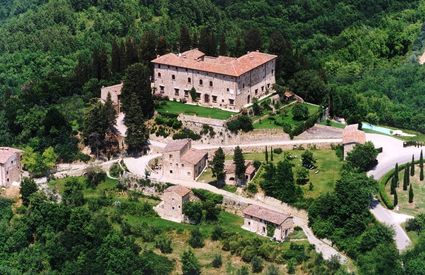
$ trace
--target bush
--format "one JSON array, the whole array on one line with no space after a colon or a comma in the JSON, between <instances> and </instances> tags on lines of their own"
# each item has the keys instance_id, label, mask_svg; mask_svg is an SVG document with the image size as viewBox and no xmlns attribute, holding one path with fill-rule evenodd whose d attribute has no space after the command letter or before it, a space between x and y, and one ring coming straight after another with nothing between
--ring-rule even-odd
<instances>
[{"instance_id":1,"label":"bush","mask_svg":"<svg viewBox=\"0 0 425 275\"><path fill-rule=\"evenodd\" d=\"M207 135L208 133L209 137L213 138L216 134L213 128L213 127L210 126L206 124L203 124L202 129L200 133L200 135Z\"/></svg>"},{"instance_id":2,"label":"bush","mask_svg":"<svg viewBox=\"0 0 425 275\"><path fill-rule=\"evenodd\" d=\"M172 136L173 140L180 139L184 139L189 138L193 140L198 140L202 137L200 135L187 128L183 128L183 129L176 133Z\"/></svg>"},{"instance_id":3,"label":"bush","mask_svg":"<svg viewBox=\"0 0 425 275\"><path fill-rule=\"evenodd\" d=\"M218 255L215 255L212 262L212 266L215 268L220 268L222 265L222 258L220 254L216 254Z\"/></svg>"},{"instance_id":4,"label":"bush","mask_svg":"<svg viewBox=\"0 0 425 275\"><path fill-rule=\"evenodd\" d=\"M192 189L192 191L196 197L197 196L201 201L210 201L214 203L215 204L222 204L223 200L223 196L218 194L213 193L207 190L201 189Z\"/></svg>"},{"instance_id":5,"label":"bush","mask_svg":"<svg viewBox=\"0 0 425 275\"><path fill-rule=\"evenodd\" d=\"M88 168L85 173L86 177L87 186L88 186L91 188L96 188L98 184L99 184L106 179L106 173L102 170L99 168Z\"/></svg>"},{"instance_id":6,"label":"bush","mask_svg":"<svg viewBox=\"0 0 425 275\"><path fill-rule=\"evenodd\" d=\"M292 109L292 113L294 120L300 121L305 120L309 117L309 113L308 108L305 104L301 104L297 103Z\"/></svg>"},{"instance_id":7,"label":"bush","mask_svg":"<svg viewBox=\"0 0 425 275\"><path fill-rule=\"evenodd\" d=\"M227 120L226 126L230 132L235 133L236 133L240 130L242 130L244 132L248 132L253 130L253 126L252 121L250 117L246 115L240 115L235 118L228 121Z\"/></svg>"},{"instance_id":8,"label":"bush","mask_svg":"<svg viewBox=\"0 0 425 275\"><path fill-rule=\"evenodd\" d=\"M257 171L259 169L261 165L261 161L255 160L254 159L253 165Z\"/></svg>"},{"instance_id":9,"label":"bush","mask_svg":"<svg viewBox=\"0 0 425 275\"><path fill-rule=\"evenodd\" d=\"M224 232L222 227L218 225L216 225L216 227L215 225L211 234L211 239L214 241L220 240L223 236L223 234Z\"/></svg>"},{"instance_id":10,"label":"bush","mask_svg":"<svg viewBox=\"0 0 425 275\"><path fill-rule=\"evenodd\" d=\"M118 163L114 163L111 167L109 171L109 172L111 176L116 178L120 177L123 171L119 164Z\"/></svg>"},{"instance_id":11,"label":"bush","mask_svg":"<svg viewBox=\"0 0 425 275\"><path fill-rule=\"evenodd\" d=\"M187 216L191 223L198 224L201 222L202 218L202 204L199 202L189 202L191 201L184 203L183 208L183 214Z\"/></svg>"},{"instance_id":12,"label":"bush","mask_svg":"<svg viewBox=\"0 0 425 275\"><path fill-rule=\"evenodd\" d=\"M254 273L258 273L262 271L263 269L263 261L260 257L256 256L254 256L251 261L252 272Z\"/></svg>"},{"instance_id":13,"label":"bush","mask_svg":"<svg viewBox=\"0 0 425 275\"><path fill-rule=\"evenodd\" d=\"M191 231L191 235L188 241L188 242L192 248L202 248L204 245L204 240L202 235L198 227L194 227Z\"/></svg>"},{"instance_id":14,"label":"bush","mask_svg":"<svg viewBox=\"0 0 425 275\"><path fill-rule=\"evenodd\" d=\"M166 113L159 113L155 118L155 123L158 125L164 125L170 127L174 129L180 129L182 125L182 122L177 119L178 115L174 114Z\"/></svg>"},{"instance_id":15,"label":"bush","mask_svg":"<svg viewBox=\"0 0 425 275\"><path fill-rule=\"evenodd\" d=\"M280 154L284 151L280 148L275 148L274 147L273 152L277 154Z\"/></svg>"},{"instance_id":16,"label":"bush","mask_svg":"<svg viewBox=\"0 0 425 275\"><path fill-rule=\"evenodd\" d=\"M159 249L160 249L161 253L168 254L172 253L171 240L163 236L159 236L159 237L155 243L155 247Z\"/></svg>"},{"instance_id":17,"label":"bush","mask_svg":"<svg viewBox=\"0 0 425 275\"><path fill-rule=\"evenodd\" d=\"M249 193L256 194L258 191L257 185L253 183L249 183L247 186L247 190Z\"/></svg>"}]
</instances>

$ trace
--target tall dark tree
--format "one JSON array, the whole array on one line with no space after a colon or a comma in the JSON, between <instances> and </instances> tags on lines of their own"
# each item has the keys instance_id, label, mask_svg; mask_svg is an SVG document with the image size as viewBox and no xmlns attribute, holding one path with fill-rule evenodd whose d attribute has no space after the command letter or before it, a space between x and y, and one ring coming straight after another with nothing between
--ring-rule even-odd
<instances>
[{"instance_id":1,"label":"tall dark tree","mask_svg":"<svg viewBox=\"0 0 425 275\"><path fill-rule=\"evenodd\" d=\"M201 274L201 267L198 260L194 254L192 250L188 250L184 251L181 257L182 270L182 274L185 275L197 275Z\"/></svg>"},{"instance_id":2,"label":"tall dark tree","mask_svg":"<svg viewBox=\"0 0 425 275\"><path fill-rule=\"evenodd\" d=\"M302 196L302 192L299 186L295 185L293 173L292 169L293 165L287 160L279 162L276 167L276 172L275 176L273 180L274 190L275 197L283 201L288 203L292 203L296 202L298 198Z\"/></svg>"},{"instance_id":3,"label":"tall dark tree","mask_svg":"<svg viewBox=\"0 0 425 275\"><path fill-rule=\"evenodd\" d=\"M395 191L397 187L397 183L396 178L397 177L393 176L391 178L390 193L393 194L394 194Z\"/></svg>"},{"instance_id":4,"label":"tall dark tree","mask_svg":"<svg viewBox=\"0 0 425 275\"><path fill-rule=\"evenodd\" d=\"M414 195L412 185L414 184L410 184L409 189L409 195L408 199L409 203L413 203Z\"/></svg>"},{"instance_id":5,"label":"tall dark tree","mask_svg":"<svg viewBox=\"0 0 425 275\"><path fill-rule=\"evenodd\" d=\"M269 160L268 155L268 149L266 145L265 150L265 160L267 164Z\"/></svg>"},{"instance_id":6,"label":"tall dark tree","mask_svg":"<svg viewBox=\"0 0 425 275\"><path fill-rule=\"evenodd\" d=\"M114 39L112 43L111 60L111 71L113 75L115 75L120 74L123 70L123 63L122 58L123 56L122 49L119 43Z\"/></svg>"},{"instance_id":7,"label":"tall dark tree","mask_svg":"<svg viewBox=\"0 0 425 275\"><path fill-rule=\"evenodd\" d=\"M235 179L238 184L243 184L245 181L245 173L246 169L245 162L242 150L239 146L237 146L234 151L234 156L233 160L235 165Z\"/></svg>"},{"instance_id":8,"label":"tall dark tree","mask_svg":"<svg viewBox=\"0 0 425 275\"><path fill-rule=\"evenodd\" d=\"M398 205L398 198L397 191L396 189L393 195L393 203L394 207Z\"/></svg>"},{"instance_id":9,"label":"tall dark tree","mask_svg":"<svg viewBox=\"0 0 425 275\"><path fill-rule=\"evenodd\" d=\"M179 42L180 52L184 52L191 49L192 43L189 31L187 27L186 26L182 26L180 29L180 37Z\"/></svg>"},{"instance_id":10,"label":"tall dark tree","mask_svg":"<svg viewBox=\"0 0 425 275\"><path fill-rule=\"evenodd\" d=\"M215 35L213 31L209 28L204 27L206 28L201 29L199 43L199 49L205 53L207 55L212 56L216 56L217 52L217 43Z\"/></svg>"},{"instance_id":11,"label":"tall dark tree","mask_svg":"<svg viewBox=\"0 0 425 275\"><path fill-rule=\"evenodd\" d=\"M212 170L213 176L215 176L217 181L217 185L221 187L222 186L224 185L225 173L224 171L225 155L223 150L220 146L216 151L213 158L212 163Z\"/></svg>"},{"instance_id":12,"label":"tall dark tree","mask_svg":"<svg viewBox=\"0 0 425 275\"><path fill-rule=\"evenodd\" d=\"M273 155L273 149L271 146L270 153L270 159L272 163L274 158Z\"/></svg>"},{"instance_id":13,"label":"tall dark tree","mask_svg":"<svg viewBox=\"0 0 425 275\"><path fill-rule=\"evenodd\" d=\"M262 36L259 30L255 28L251 28L253 29L249 29L245 34L244 40L245 44L245 52L250 51L254 51L263 49L262 48Z\"/></svg>"},{"instance_id":14,"label":"tall dark tree","mask_svg":"<svg viewBox=\"0 0 425 275\"><path fill-rule=\"evenodd\" d=\"M164 36L160 36L158 40L157 47L157 54L159 55L163 55L169 52L169 50L167 42Z\"/></svg>"},{"instance_id":15,"label":"tall dark tree","mask_svg":"<svg viewBox=\"0 0 425 275\"><path fill-rule=\"evenodd\" d=\"M419 164L420 168L420 180L423 181L424 179L424 163L423 156L423 152L421 149L420 158Z\"/></svg>"},{"instance_id":16,"label":"tall dark tree","mask_svg":"<svg viewBox=\"0 0 425 275\"><path fill-rule=\"evenodd\" d=\"M94 77L98 79L99 80L105 80L109 79L110 75L108 60L108 55L106 49L102 47L102 48L99 49L97 48L93 51L92 56L92 69Z\"/></svg>"},{"instance_id":17,"label":"tall dark tree","mask_svg":"<svg viewBox=\"0 0 425 275\"><path fill-rule=\"evenodd\" d=\"M22 200L23 205L28 206L28 205L30 201L30 196L34 193L38 191L38 189L37 185L33 179L28 178L24 178L21 183L20 192L20 193Z\"/></svg>"},{"instance_id":18,"label":"tall dark tree","mask_svg":"<svg viewBox=\"0 0 425 275\"><path fill-rule=\"evenodd\" d=\"M152 60L157 57L156 56L156 42L157 40L154 32L150 31L147 31L143 33L143 34L140 45L139 52L140 61L148 66L151 66L151 60Z\"/></svg>"},{"instance_id":19,"label":"tall dark tree","mask_svg":"<svg viewBox=\"0 0 425 275\"><path fill-rule=\"evenodd\" d=\"M194 32L192 38L192 48L198 48L199 46L199 40L197 32Z\"/></svg>"},{"instance_id":20,"label":"tall dark tree","mask_svg":"<svg viewBox=\"0 0 425 275\"><path fill-rule=\"evenodd\" d=\"M78 61L73 73L73 85L77 88L81 89L84 84L88 81L93 74L93 73L90 61L84 56L78 56Z\"/></svg>"},{"instance_id":21,"label":"tall dark tree","mask_svg":"<svg viewBox=\"0 0 425 275\"><path fill-rule=\"evenodd\" d=\"M237 37L236 40L236 42L234 50L232 55L237 57L241 56L245 53L247 52L244 52L244 48L241 38Z\"/></svg>"},{"instance_id":22,"label":"tall dark tree","mask_svg":"<svg viewBox=\"0 0 425 275\"><path fill-rule=\"evenodd\" d=\"M399 168L398 163L396 163L394 172L394 176L397 188L398 186L399 188Z\"/></svg>"},{"instance_id":23,"label":"tall dark tree","mask_svg":"<svg viewBox=\"0 0 425 275\"><path fill-rule=\"evenodd\" d=\"M403 190L406 191L408 187L410 178L409 173L410 173L409 168L409 167L410 166L406 165L404 173L403 186Z\"/></svg>"},{"instance_id":24,"label":"tall dark tree","mask_svg":"<svg viewBox=\"0 0 425 275\"><path fill-rule=\"evenodd\" d=\"M287 39L279 32L275 32L271 34L269 41L269 46L268 48L269 52L278 56L276 63L276 72L286 79L291 78L298 69L297 61L295 55L294 49L288 39Z\"/></svg>"},{"instance_id":25,"label":"tall dark tree","mask_svg":"<svg viewBox=\"0 0 425 275\"><path fill-rule=\"evenodd\" d=\"M92 152L95 152L98 157L100 152L104 147L106 134L110 126L107 122L105 110L104 105L100 102L95 101L91 104L88 109L84 117L84 122L83 129L82 133L86 144L91 148Z\"/></svg>"},{"instance_id":26,"label":"tall dark tree","mask_svg":"<svg viewBox=\"0 0 425 275\"><path fill-rule=\"evenodd\" d=\"M414 155L412 155L412 159L410 167L410 175L413 176L415 175L415 164Z\"/></svg>"},{"instance_id":27,"label":"tall dark tree","mask_svg":"<svg viewBox=\"0 0 425 275\"><path fill-rule=\"evenodd\" d=\"M136 46L134 40L130 37L128 37L125 43L125 56L124 60L123 69L124 70L129 66L130 66L138 62L139 60L137 51Z\"/></svg>"},{"instance_id":28,"label":"tall dark tree","mask_svg":"<svg viewBox=\"0 0 425 275\"><path fill-rule=\"evenodd\" d=\"M225 34L223 31L220 36L219 53L219 55L226 56L228 52L228 49L226 41Z\"/></svg>"}]
</instances>

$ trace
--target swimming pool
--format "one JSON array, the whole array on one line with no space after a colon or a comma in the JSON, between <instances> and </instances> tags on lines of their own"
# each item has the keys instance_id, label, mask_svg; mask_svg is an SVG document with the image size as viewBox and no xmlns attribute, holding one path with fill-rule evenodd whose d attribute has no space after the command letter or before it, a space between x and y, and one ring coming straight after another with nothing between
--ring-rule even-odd
<instances>
[{"instance_id":1,"label":"swimming pool","mask_svg":"<svg viewBox=\"0 0 425 275\"><path fill-rule=\"evenodd\" d=\"M387 128L370 124L370 123L363 122L362 125L362 129L367 129L382 133L388 135L392 135L394 130Z\"/></svg>"}]
</instances>

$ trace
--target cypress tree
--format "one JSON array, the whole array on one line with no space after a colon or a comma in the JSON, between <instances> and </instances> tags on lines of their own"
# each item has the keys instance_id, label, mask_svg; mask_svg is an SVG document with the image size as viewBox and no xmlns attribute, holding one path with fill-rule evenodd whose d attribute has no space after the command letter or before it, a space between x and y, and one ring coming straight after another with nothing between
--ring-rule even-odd
<instances>
[{"instance_id":1,"label":"cypress tree","mask_svg":"<svg viewBox=\"0 0 425 275\"><path fill-rule=\"evenodd\" d=\"M271 152L270 150L271 158L271 162L273 162L273 149L271 146Z\"/></svg>"},{"instance_id":2,"label":"cypress tree","mask_svg":"<svg viewBox=\"0 0 425 275\"><path fill-rule=\"evenodd\" d=\"M108 55L105 48L97 49L97 48L93 50L92 57L92 68L94 77L98 79L99 80L105 80L109 79L110 74L109 72Z\"/></svg>"},{"instance_id":3,"label":"cypress tree","mask_svg":"<svg viewBox=\"0 0 425 275\"><path fill-rule=\"evenodd\" d=\"M223 150L220 146L216 151L213 158L212 163L212 170L213 176L215 176L217 180L217 185L220 187L224 186L225 173L224 171L225 155Z\"/></svg>"},{"instance_id":4,"label":"cypress tree","mask_svg":"<svg viewBox=\"0 0 425 275\"><path fill-rule=\"evenodd\" d=\"M182 26L180 29L180 41L179 39L180 52L184 52L185 51L190 50L192 44L190 34L188 29L186 26Z\"/></svg>"},{"instance_id":5,"label":"cypress tree","mask_svg":"<svg viewBox=\"0 0 425 275\"><path fill-rule=\"evenodd\" d=\"M390 190L391 195L394 194L396 188L396 184L397 185L395 176L394 175L391 179L391 183Z\"/></svg>"},{"instance_id":6,"label":"cypress tree","mask_svg":"<svg viewBox=\"0 0 425 275\"><path fill-rule=\"evenodd\" d=\"M244 157L241 148L238 146L237 146L234 151L234 159L233 159L235 166L235 176L237 184L242 183L245 181L245 173L246 169Z\"/></svg>"},{"instance_id":7,"label":"cypress tree","mask_svg":"<svg viewBox=\"0 0 425 275\"><path fill-rule=\"evenodd\" d=\"M420 156L420 160L419 164L420 168L420 180L423 181L424 179L424 174L423 167L424 169L423 156L423 151L421 150Z\"/></svg>"},{"instance_id":8,"label":"cypress tree","mask_svg":"<svg viewBox=\"0 0 425 275\"><path fill-rule=\"evenodd\" d=\"M122 60L121 62L122 55L120 46L115 39L114 39L112 43L111 62L111 70L113 75L118 74L122 72Z\"/></svg>"},{"instance_id":9,"label":"cypress tree","mask_svg":"<svg viewBox=\"0 0 425 275\"><path fill-rule=\"evenodd\" d=\"M394 195L394 199L393 203L394 207L398 205L398 197L397 192L395 189Z\"/></svg>"},{"instance_id":10,"label":"cypress tree","mask_svg":"<svg viewBox=\"0 0 425 275\"><path fill-rule=\"evenodd\" d=\"M258 29L254 28L249 30L245 33L244 42L245 40L245 52L250 51L252 51L261 50L262 46L262 38L261 34Z\"/></svg>"},{"instance_id":11,"label":"cypress tree","mask_svg":"<svg viewBox=\"0 0 425 275\"><path fill-rule=\"evenodd\" d=\"M124 59L125 63L123 66L123 70L124 70L129 66L133 64L138 62L138 56L134 40L133 39L129 37L126 41L125 46L125 57Z\"/></svg>"},{"instance_id":12,"label":"cypress tree","mask_svg":"<svg viewBox=\"0 0 425 275\"><path fill-rule=\"evenodd\" d=\"M394 169L394 174L396 185L398 188L399 186L399 172L398 163L396 163L395 170Z\"/></svg>"},{"instance_id":13,"label":"cypress tree","mask_svg":"<svg viewBox=\"0 0 425 275\"><path fill-rule=\"evenodd\" d=\"M266 145L265 150L265 160L267 164L269 160L268 159L268 149Z\"/></svg>"},{"instance_id":14,"label":"cypress tree","mask_svg":"<svg viewBox=\"0 0 425 275\"><path fill-rule=\"evenodd\" d=\"M220 37L219 54L222 55L227 55L227 50L228 52L227 45L224 32L222 32Z\"/></svg>"},{"instance_id":15,"label":"cypress tree","mask_svg":"<svg viewBox=\"0 0 425 275\"><path fill-rule=\"evenodd\" d=\"M159 55L163 55L169 52L168 47L166 40L164 36L160 36L158 40L157 47L157 54Z\"/></svg>"},{"instance_id":16,"label":"cypress tree","mask_svg":"<svg viewBox=\"0 0 425 275\"><path fill-rule=\"evenodd\" d=\"M413 201L414 195L413 191L412 184L410 184L409 191L409 203L412 203Z\"/></svg>"},{"instance_id":17,"label":"cypress tree","mask_svg":"<svg viewBox=\"0 0 425 275\"><path fill-rule=\"evenodd\" d=\"M414 159L414 155L412 155L412 160L410 170L410 176L414 176L415 174L415 166Z\"/></svg>"},{"instance_id":18,"label":"cypress tree","mask_svg":"<svg viewBox=\"0 0 425 275\"><path fill-rule=\"evenodd\" d=\"M156 47L157 43L156 42L157 40L154 32L150 31L145 31L147 32L144 32L142 37L139 49L139 53L140 61L147 65L148 66L152 66L151 61L152 60L156 57Z\"/></svg>"},{"instance_id":19,"label":"cypress tree","mask_svg":"<svg viewBox=\"0 0 425 275\"><path fill-rule=\"evenodd\" d=\"M406 165L404 173L403 186L403 190L406 191L409 184L409 167L407 166Z\"/></svg>"}]
</instances>

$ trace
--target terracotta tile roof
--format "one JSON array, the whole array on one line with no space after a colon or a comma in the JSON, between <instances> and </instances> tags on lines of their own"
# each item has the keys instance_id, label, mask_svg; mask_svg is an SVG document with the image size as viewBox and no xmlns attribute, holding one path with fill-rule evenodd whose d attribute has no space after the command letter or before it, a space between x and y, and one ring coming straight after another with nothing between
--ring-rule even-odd
<instances>
[{"instance_id":1,"label":"terracotta tile roof","mask_svg":"<svg viewBox=\"0 0 425 275\"><path fill-rule=\"evenodd\" d=\"M278 225L282 224L285 220L293 217L290 215L281 213L265 208L255 205L250 205L243 210L244 215L247 215L255 217L272 223Z\"/></svg>"},{"instance_id":2,"label":"terracotta tile roof","mask_svg":"<svg viewBox=\"0 0 425 275\"><path fill-rule=\"evenodd\" d=\"M168 152L179 151L185 146L189 143L190 143L190 139L181 139L177 140L174 140L168 143L164 149L163 148L163 152Z\"/></svg>"},{"instance_id":3,"label":"terracotta tile roof","mask_svg":"<svg viewBox=\"0 0 425 275\"><path fill-rule=\"evenodd\" d=\"M206 152L199 150L194 149L190 149L185 153L184 154L181 158L182 161L196 165L200 161L207 155L207 152Z\"/></svg>"},{"instance_id":4,"label":"terracotta tile roof","mask_svg":"<svg viewBox=\"0 0 425 275\"><path fill-rule=\"evenodd\" d=\"M360 144L364 144L366 141L366 135L364 131L358 130L358 124L351 124L353 125L348 125L344 128L343 133L343 144L356 143Z\"/></svg>"},{"instance_id":5,"label":"terracotta tile roof","mask_svg":"<svg viewBox=\"0 0 425 275\"><path fill-rule=\"evenodd\" d=\"M183 197L189 193L191 192L191 190L185 187L178 185L173 185L175 186L171 186L166 189L165 192L173 192L177 194L182 197Z\"/></svg>"},{"instance_id":6,"label":"terracotta tile roof","mask_svg":"<svg viewBox=\"0 0 425 275\"><path fill-rule=\"evenodd\" d=\"M4 164L5 163L13 156L17 153L22 153L22 151L21 150L9 147L0 147L0 164Z\"/></svg>"},{"instance_id":7,"label":"terracotta tile roof","mask_svg":"<svg viewBox=\"0 0 425 275\"><path fill-rule=\"evenodd\" d=\"M226 160L224 169L226 173L235 173L236 167L233 161L227 161ZM253 172L252 170L253 168L255 173L255 168L250 160L245 160L246 171L245 172L246 174L250 174Z\"/></svg>"},{"instance_id":8,"label":"terracotta tile roof","mask_svg":"<svg viewBox=\"0 0 425 275\"><path fill-rule=\"evenodd\" d=\"M108 93L112 94L110 95L115 94L119 95L121 94L122 86L123 88L123 83L122 83L111 86L103 87L101 89L101 94L106 96L104 97L106 98Z\"/></svg>"},{"instance_id":9,"label":"terracotta tile roof","mask_svg":"<svg viewBox=\"0 0 425 275\"><path fill-rule=\"evenodd\" d=\"M195 70L226 75L237 77L251 70L276 58L277 56L256 51L254 52L250 52L238 58L228 57L224 56L214 57L207 56L197 49L193 49L178 55L171 53L160 56L150 62L153 63L191 69Z\"/></svg>"}]
</instances>

